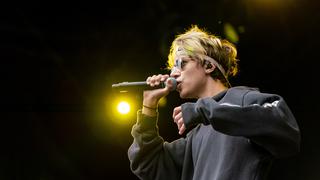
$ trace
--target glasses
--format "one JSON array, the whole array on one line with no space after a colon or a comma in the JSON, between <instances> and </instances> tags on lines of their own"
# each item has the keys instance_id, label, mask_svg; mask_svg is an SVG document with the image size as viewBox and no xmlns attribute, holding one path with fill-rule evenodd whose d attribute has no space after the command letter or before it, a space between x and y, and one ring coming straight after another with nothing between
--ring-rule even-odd
<instances>
[{"instance_id":1,"label":"glasses","mask_svg":"<svg viewBox=\"0 0 320 180\"><path fill-rule=\"evenodd\" d=\"M181 71L190 60L189 61L185 60L184 60L181 58L177 59L176 58L173 68L171 69L171 73L173 73L177 71L177 70Z\"/></svg>"}]
</instances>

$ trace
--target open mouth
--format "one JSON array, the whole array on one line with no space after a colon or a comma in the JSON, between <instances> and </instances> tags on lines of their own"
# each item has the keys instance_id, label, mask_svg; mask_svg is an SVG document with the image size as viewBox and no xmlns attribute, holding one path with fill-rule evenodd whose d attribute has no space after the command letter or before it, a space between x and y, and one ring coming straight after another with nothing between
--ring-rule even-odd
<instances>
[{"instance_id":1,"label":"open mouth","mask_svg":"<svg viewBox=\"0 0 320 180\"><path fill-rule=\"evenodd\" d=\"M181 90L181 82L179 82L176 89L179 93Z\"/></svg>"}]
</instances>

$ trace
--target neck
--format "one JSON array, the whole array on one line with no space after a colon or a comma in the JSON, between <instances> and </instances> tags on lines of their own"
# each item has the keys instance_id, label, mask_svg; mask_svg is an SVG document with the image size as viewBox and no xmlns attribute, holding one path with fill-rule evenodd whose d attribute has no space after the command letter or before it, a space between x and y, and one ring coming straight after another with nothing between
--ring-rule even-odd
<instances>
[{"instance_id":1,"label":"neck","mask_svg":"<svg viewBox=\"0 0 320 180\"><path fill-rule=\"evenodd\" d=\"M227 87L222 84L220 80L215 80L210 78L206 84L205 88L204 86L204 91L199 96L199 98L212 97L218 94L227 89L228 89Z\"/></svg>"}]
</instances>

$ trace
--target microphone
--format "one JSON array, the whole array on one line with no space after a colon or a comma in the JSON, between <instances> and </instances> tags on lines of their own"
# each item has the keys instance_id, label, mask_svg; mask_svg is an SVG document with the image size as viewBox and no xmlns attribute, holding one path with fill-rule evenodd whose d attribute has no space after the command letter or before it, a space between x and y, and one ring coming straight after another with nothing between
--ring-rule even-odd
<instances>
[{"instance_id":1,"label":"microphone","mask_svg":"<svg viewBox=\"0 0 320 180\"><path fill-rule=\"evenodd\" d=\"M165 88L168 82L171 83L172 87L170 90L173 91L176 89L177 83L176 79L170 77L165 81L160 83L158 86L152 87L145 81L131 82L124 82L112 85L112 88L121 92L136 91L151 90L156 89Z\"/></svg>"}]
</instances>

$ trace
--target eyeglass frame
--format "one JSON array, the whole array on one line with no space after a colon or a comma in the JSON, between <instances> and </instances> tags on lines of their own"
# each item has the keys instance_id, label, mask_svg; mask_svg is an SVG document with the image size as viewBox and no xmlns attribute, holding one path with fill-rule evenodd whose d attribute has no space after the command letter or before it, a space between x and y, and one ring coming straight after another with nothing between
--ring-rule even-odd
<instances>
[{"instance_id":1,"label":"eyeglass frame","mask_svg":"<svg viewBox=\"0 0 320 180\"><path fill-rule=\"evenodd\" d=\"M226 76L224 68L217 62L217 61L210 57L205 55L203 55L204 60L206 60L210 62L218 68L223 75L225 78ZM181 59L183 58L179 58L175 60L174 66L171 70L171 74L172 73L177 69L182 70L184 65L181 65L183 64L181 63L185 61ZM187 58L190 59L192 58Z\"/></svg>"}]
</instances>

